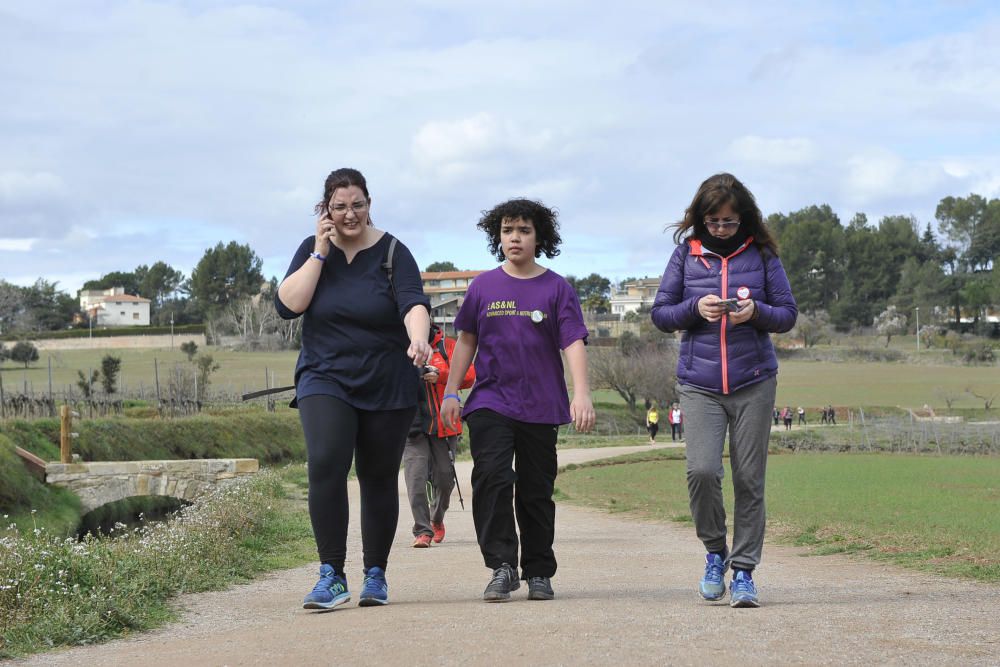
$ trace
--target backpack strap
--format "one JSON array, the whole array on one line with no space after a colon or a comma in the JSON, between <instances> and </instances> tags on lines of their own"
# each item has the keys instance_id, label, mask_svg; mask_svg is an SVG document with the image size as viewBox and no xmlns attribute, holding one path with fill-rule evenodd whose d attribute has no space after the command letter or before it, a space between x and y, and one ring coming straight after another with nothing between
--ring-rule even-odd
<instances>
[{"instance_id":1,"label":"backpack strap","mask_svg":"<svg viewBox=\"0 0 1000 667\"><path fill-rule=\"evenodd\" d=\"M441 339L438 343L437 348L439 352L442 356L446 364L450 365L450 360L445 347L444 341L445 339L443 335Z\"/></svg>"},{"instance_id":2,"label":"backpack strap","mask_svg":"<svg viewBox=\"0 0 1000 667\"><path fill-rule=\"evenodd\" d=\"M387 276L393 296L394 301L398 302L398 300L395 285L393 279L393 263L395 250L397 243L397 239L390 234L386 233L389 236L390 240L385 259L381 266L386 272Z\"/></svg>"}]
</instances>

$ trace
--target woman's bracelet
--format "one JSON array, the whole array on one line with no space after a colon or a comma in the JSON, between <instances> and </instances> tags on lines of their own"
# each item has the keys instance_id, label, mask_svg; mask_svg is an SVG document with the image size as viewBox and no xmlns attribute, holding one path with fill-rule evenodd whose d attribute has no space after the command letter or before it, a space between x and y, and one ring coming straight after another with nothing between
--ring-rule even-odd
<instances>
[{"instance_id":1,"label":"woman's bracelet","mask_svg":"<svg viewBox=\"0 0 1000 667\"><path fill-rule=\"evenodd\" d=\"M442 398L442 402L447 399L449 398L453 398L461 404L461 398L458 394L448 393L450 394L445 394Z\"/></svg>"},{"instance_id":2,"label":"woman's bracelet","mask_svg":"<svg viewBox=\"0 0 1000 667\"><path fill-rule=\"evenodd\" d=\"M325 262L326 256L322 255L318 252L312 252L309 256L314 258L320 261L321 262Z\"/></svg>"}]
</instances>

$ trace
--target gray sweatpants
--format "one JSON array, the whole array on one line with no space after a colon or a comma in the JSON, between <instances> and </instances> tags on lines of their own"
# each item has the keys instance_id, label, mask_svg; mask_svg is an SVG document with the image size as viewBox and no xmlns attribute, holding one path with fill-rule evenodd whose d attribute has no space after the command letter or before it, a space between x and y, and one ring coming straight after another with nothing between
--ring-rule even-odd
<instances>
[{"instance_id":1,"label":"gray sweatpants","mask_svg":"<svg viewBox=\"0 0 1000 667\"><path fill-rule=\"evenodd\" d=\"M776 378L769 378L725 396L684 385L676 385L684 418L686 441L687 477L691 512L698 536L709 552L723 552L727 544L726 516L722 491L724 443L728 432L730 460L733 477L734 503L733 542L727 563L751 571L760 561L765 530L765 480L768 443L776 389Z\"/></svg>"},{"instance_id":2,"label":"gray sweatpants","mask_svg":"<svg viewBox=\"0 0 1000 667\"><path fill-rule=\"evenodd\" d=\"M457 450L457 437L453 436L443 439L425 433L408 437L405 446L403 456L404 477L409 501L414 520L413 533L415 537L422 534L433 535L432 523L443 523L443 519L450 503L450 498L455 484L453 475L452 460ZM435 490L435 501L433 507L429 505L426 485L429 478Z\"/></svg>"}]
</instances>

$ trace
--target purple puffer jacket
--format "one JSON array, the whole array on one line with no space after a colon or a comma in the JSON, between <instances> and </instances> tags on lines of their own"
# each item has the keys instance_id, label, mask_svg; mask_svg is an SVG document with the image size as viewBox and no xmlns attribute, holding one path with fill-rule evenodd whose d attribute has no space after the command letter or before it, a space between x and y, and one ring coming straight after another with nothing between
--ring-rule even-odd
<instances>
[{"instance_id":1,"label":"purple puffer jacket","mask_svg":"<svg viewBox=\"0 0 1000 667\"><path fill-rule=\"evenodd\" d=\"M750 239L725 259L711 252L695 239L689 239L676 248L666 268L651 311L653 324L662 331L683 330L677 373L678 382L716 393L728 394L777 374L777 359L768 332L785 332L795 326L797 307L785 272L778 257L763 252ZM725 298L755 299L759 313L758 318L736 325L729 324L727 315L718 322L710 323L701 316L697 307L698 300L708 294L715 294Z\"/></svg>"}]
</instances>

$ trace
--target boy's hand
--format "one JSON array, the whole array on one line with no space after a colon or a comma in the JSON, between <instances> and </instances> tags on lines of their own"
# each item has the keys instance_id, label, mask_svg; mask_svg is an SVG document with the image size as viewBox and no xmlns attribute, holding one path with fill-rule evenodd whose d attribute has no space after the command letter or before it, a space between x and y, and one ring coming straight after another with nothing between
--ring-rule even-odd
<instances>
[{"instance_id":1,"label":"boy's hand","mask_svg":"<svg viewBox=\"0 0 1000 667\"><path fill-rule=\"evenodd\" d=\"M446 427L450 429L454 429L458 426L460 419L461 406L459 401L452 397L443 400L441 406L441 417Z\"/></svg>"},{"instance_id":2,"label":"boy's hand","mask_svg":"<svg viewBox=\"0 0 1000 667\"><path fill-rule=\"evenodd\" d=\"M583 394L581 395L575 395L570 405L570 413L575 429L579 432L589 432L594 426L596 419L596 414L589 394Z\"/></svg>"}]
</instances>

